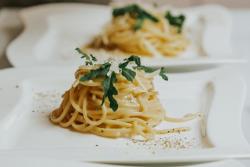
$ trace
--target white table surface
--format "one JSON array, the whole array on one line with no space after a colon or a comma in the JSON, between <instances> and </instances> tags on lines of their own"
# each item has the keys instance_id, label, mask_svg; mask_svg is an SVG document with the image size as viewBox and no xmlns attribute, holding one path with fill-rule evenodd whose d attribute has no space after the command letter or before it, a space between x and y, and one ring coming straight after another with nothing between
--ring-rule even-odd
<instances>
[{"instance_id":1,"label":"white table surface","mask_svg":"<svg viewBox=\"0 0 250 167\"><path fill-rule=\"evenodd\" d=\"M233 21L232 45L234 53L240 57L244 57L248 59L248 63L243 65L236 65L228 67L222 67L225 68L233 69L239 72L239 75L241 75L245 78L247 83L248 89L250 89L250 9L246 9L242 10L238 9L236 10L231 10ZM21 23L16 14L18 10L1 9L0 12L0 69L11 67L11 66L7 59L6 60L5 51L6 47L10 41L14 39L18 34L22 28ZM250 143L250 91L248 91L245 107L243 114L243 118L242 122L243 128L245 135ZM250 166L250 159L245 160L240 160L246 167Z\"/></svg>"},{"instance_id":2,"label":"white table surface","mask_svg":"<svg viewBox=\"0 0 250 167\"><path fill-rule=\"evenodd\" d=\"M233 10L232 12L233 24L232 45L234 50L234 54L241 56L243 56L248 59L248 63L243 66L229 67L239 71L239 73L243 75L246 80L248 89L247 97L245 107L243 114L243 118L242 122L243 128L245 135L249 142L250 142L250 9L248 10ZM241 161L247 166L250 166L250 159L249 160L245 160Z\"/></svg>"}]
</instances>

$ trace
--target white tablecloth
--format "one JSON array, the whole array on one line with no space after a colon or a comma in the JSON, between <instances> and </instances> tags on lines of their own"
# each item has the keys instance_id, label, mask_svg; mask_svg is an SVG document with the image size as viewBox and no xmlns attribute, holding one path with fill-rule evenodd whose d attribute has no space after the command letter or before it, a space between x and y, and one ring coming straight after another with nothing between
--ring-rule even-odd
<instances>
[{"instance_id":1,"label":"white tablecloth","mask_svg":"<svg viewBox=\"0 0 250 167\"><path fill-rule=\"evenodd\" d=\"M248 10L232 10L231 12L233 20L233 28L232 41L232 45L234 52L234 54L239 56L243 56L248 59L248 63L244 65L240 65L235 67L229 67L239 71L239 74L242 74L246 80L247 84L248 91L247 96L245 107L245 109L243 113L243 122L242 120L243 129L245 133L245 135L249 142L250 142L250 89L250 39L250 9ZM246 166L250 166L250 159L242 161Z\"/></svg>"},{"instance_id":2,"label":"white tablecloth","mask_svg":"<svg viewBox=\"0 0 250 167\"><path fill-rule=\"evenodd\" d=\"M231 10L233 21L232 45L235 56L236 55L247 58L249 62L243 65L236 65L224 68L228 68L236 70L245 78L247 83L248 89L250 89L250 10L241 10ZM12 67L6 58L5 53L6 47L10 41L14 39L20 32L22 28L21 22L17 16L17 9L2 9L0 12L0 69L5 68ZM242 123L246 138L247 138L250 143L250 90L246 100L245 108L243 114L243 119ZM250 166L250 159L248 160L241 160L246 166Z\"/></svg>"}]
</instances>

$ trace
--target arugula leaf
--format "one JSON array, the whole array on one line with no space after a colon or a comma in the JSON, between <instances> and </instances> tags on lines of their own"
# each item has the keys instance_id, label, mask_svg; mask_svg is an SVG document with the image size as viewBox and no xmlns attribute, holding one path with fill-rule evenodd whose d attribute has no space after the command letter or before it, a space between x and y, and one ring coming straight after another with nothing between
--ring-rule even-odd
<instances>
[{"instance_id":1,"label":"arugula leaf","mask_svg":"<svg viewBox=\"0 0 250 167\"><path fill-rule=\"evenodd\" d=\"M172 15L170 11L167 11L165 15L165 17L168 21L170 25L177 27L178 31L178 33L181 33L183 25L185 20L185 16L181 14L181 15L176 16Z\"/></svg>"},{"instance_id":2,"label":"arugula leaf","mask_svg":"<svg viewBox=\"0 0 250 167\"><path fill-rule=\"evenodd\" d=\"M109 71L111 64L109 63L104 63L106 64L102 64L98 69L92 70L91 71L80 78L80 81L84 81L91 80L100 76L104 76L107 75L107 74Z\"/></svg>"},{"instance_id":3,"label":"arugula leaf","mask_svg":"<svg viewBox=\"0 0 250 167\"><path fill-rule=\"evenodd\" d=\"M93 61L97 61L97 60L91 53L90 56L87 54L81 51L82 50L78 48L74 49L80 54L82 55L81 58L86 59L85 61L85 65L89 66L87 65L93 65Z\"/></svg>"},{"instance_id":4,"label":"arugula leaf","mask_svg":"<svg viewBox=\"0 0 250 167\"><path fill-rule=\"evenodd\" d=\"M89 66L87 65L93 65L93 62L91 61L86 61L85 64L85 65Z\"/></svg>"},{"instance_id":5,"label":"arugula leaf","mask_svg":"<svg viewBox=\"0 0 250 167\"><path fill-rule=\"evenodd\" d=\"M125 15L127 13L132 13L136 11L138 11L138 5L134 4L129 5L124 7L118 8L113 9L112 15L115 17Z\"/></svg>"},{"instance_id":6,"label":"arugula leaf","mask_svg":"<svg viewBox=\"0 0 250 167\"><path fill-rule=\"evenodd\" d=\"M118 104L116 100L115 100L113 96L109 95L108 94L108 98L110 102L110 109L111 107L113 111L116 111L118 108Z\"/></svg>"},{"instance_id":7,"label":"arugula leaf","mask_svg":"<svg viewBox=\"0 0 250 167\"><path fill-rule=\"evenodd\" d=\"M154 22L158 22L159 20L157 18L146 11L138 6L137 4L132 4L124 7L118 8L113 9L112 16L113 14L113 17L121 16L126 14L127 13L128 13L133 17L136 19L136 24L135 22L134 29L135 31L141 28L145 19L146 19L150 20Z\"/></svg>"},{"instance_id":8,"label":"arugula leaf","mask_svg":"<svg viewBox=\"0 0 250 167\"><path fill-rule=\"evenodd\" d=\"M168 78L165 73L167 73L166 69L162 67L161 68L159 74L162 78L163 79L167 81L168 81Z\"/></svg>"},{"instance_id":9,"label":"arugula leaf","mask_svg":"<svg viewBox=\"0 0 250 167\"><path fill-rule=\"evenodd\" d=\"M97 61L96 57L94 57L91 53L90 56L93 62L94 60L96 62Z\"/></svg>"},{"instance_id":10,"label":"arugula leaf","mask_svg":"<svg viewBox=\"0 0 250 167\"><path fill-rule=\"evenodd\" d=\"M119 68L123 68L127 67L127 65L131 62L136 62L134 63L138 66L141 66L141 62L139 57L137 56L131 55L133 56L128 57L130 58L124 59L126 61L123 63L119 64Z\"/></svg>"},{"instance_id":11,"label":"arugula leaf","mask_svg":"<svg viewBox=\"0 0 250 167\"><path fill-rule=\"evenodd\" d=\"M132 81L133 81L134 77L135 79L136 74L137 73L132 70L128 68L126 68L129 63L132 62L136 62L134 63L138 66L137 67L141 66L141 62L139 57L137 56L131 55L133 56L128 57L130 58L125 59L125 62L120 64L119 65L119 66L121 73L127 80Z\"/></svg>"},{"instance_id":12,"label":"arugula leaf","mask_svg":"<svg viewBox=\"0 0 250 167\"><path fill-rule=\"evenodd\" d=\"M139 70L142 70L147 73L151 73L157 71L158 69L150 67L144 66L140 66L136 68Z\"/></svg>"},{"instance_id":13,"label":"arugula leaf","mask_svg":"<svg viewBox=\"0 0 250 167\"><path fill-rule=\"evenodd\" d=\"M132 70L127 68L122 68L121 71L121 73L127 80L132 81L133 81L134 77L135 79L136 74L137 73Z\"/></svg>"},{"instance_id":14,"label":"arugula leaf","mask_svg":"<svg viewBox=\"0 0 250 167\"><path fill-rule=\"evenodd\" d=\"M130 62L126 60L125 62L119 64L119 68L122 69L122 68L126 68L129 63Z\"/></svg>"},{"instance_id":15,"label":"arugula leaf","mask_svg":"<svg viewBox=\"0 0 250 167\"><path fill-rule=\"evenodd\" d=\"M107 96L108 97L110 104L110 109L111 107L113 111L116 111L118 109L118 105L117 101L113 98L113 95L117 95L118 93L117 89L115 88L113 84L116 82L117 82L116 75L114 71L111 74L111 76L106 75L104 80L102 84L103 85L104 93L102 100L102 103L101 104L102 106L105 100Z\"/></svg>"},{"instance_id":16,"label":"arugula leaf","mask_svg":"<svg viewBox=\"0 0 250 167\"><path fill-rule=\"evenodd\" d=\"M137 66L141 66L141 62L140 57L132 55L133 56L130 56L127 60L131 62L133 62L134 61Z\"/></svg>"},{"instance_id":17,"label":"arugula leaf","mask_svg":"<svg viewBox=\"0 0 250 167\"><path fill-rule=\"evenodd\" d=\"M83 58L90 59L88 55L86 53L82 52L80 48L76 48L75 50L80 54L82 55L81 58Z\"/></svg>"},{"instance_id":18,"label":"arugula leaf","mask_svg":"<svg viewBox=\"0 0 250 167\"><path fill-rule=\"evenodd\" d=\"M141 66L137 67L138 70L142 70L147 73L151 73L157 71L158 69L157 68L153 68L145 66ZM162 67L160 69L159 75L163 78L161 79L168 80L168 78L165 73L167 73L166 69Z\"/></svg>"}]
</instances>

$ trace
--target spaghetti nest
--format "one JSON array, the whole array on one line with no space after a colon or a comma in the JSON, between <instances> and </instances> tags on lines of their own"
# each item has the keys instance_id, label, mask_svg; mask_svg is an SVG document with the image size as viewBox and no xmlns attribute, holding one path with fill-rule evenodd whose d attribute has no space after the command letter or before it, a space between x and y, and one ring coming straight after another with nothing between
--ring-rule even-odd
<instances>
[{"instance_id":1,"label":"spaghetti nest","mask_svg":"<svg viewBox=\"0 0 250 167\"><path fill-rule=\"evenodd\" d=\"M157 92L154 90L152 81L154 76L148 76L141 72L138 71L136 77L133 82L128 81L127 79L120 74L117 74L117 82L114 84L118 91L118 95L115 96L119 106L118 110L114 112L109 106L109 101L105 100L104 104L101 106L103 94L102 82L104 78L100 78L84 82L79 81L79 78L91 70L91 67L80 68L75 72L76 82L63 96L63 100L59 108L55 109L50 115L50 119L53 123L58 124L62 127L68 128L70 127L77 131L82 132L91 133L102 136L115 138L120 137L131 137L136 135L140 135L147 139L151 138L156 134L162 132L152 129L157 125L164 120L165 112L157 97Z\"/></svg>"},{"instance_id":2,"label":"spaghetti nest","mask_svg":"<svg viewBox=\"0 0 250 167\"><path fill-rule=\"evenodd\" d=\"M128 13L114 17L113 17L111 22L107 24L102 33L94 38L86 47L92 49L100 49L108 51L117 51L126 54L133 54L150 57L156 56L171 57L176 56L183 52L187 49L189 42L184 33L177 27L171 24L173 19L169 21L164 14L154 12L153 14L157 21L153 21L149 19L138 20L138 17L135 17L134 14ZM138 24L142 24L140 28L137 28Z\"/></svg>"},{"instance_id":3,"label":"spaghetti nest","mask_svg":"<svg viewBox=\"0 0 250 167\"><path fill-rule=\"evenodd\" d=\"M116 73L117 80L114 85L118 92L115 98L119 106L116 111L112 110L110 103L107 99L102 103L104 92L102 84L103 84L104 77L100 77L86 81L81 81L81 77L85 75L98 66L97 64L93 66L87 66L81 67L76 71L75 76L76 79L71 88L64 93L61 105L50 114L50 120L54 123L66 128L70 128L79 132L95 134L101 136L114 138L123 137L131 138L135 136L139 135L147 139L152 139L155 135L159 134L178 133L188 131L189 127L181 127L170 129L157 130L155 127L164 121L171 122L185 122L201 116L200 113L188 114L181 118L177 118L167 117L164 109L160 103L153 85L153 80L154 74L148 74L142 71L137 70L135 78L132 82L128 80L120 73Z\"/></svg>"}]
</instances>

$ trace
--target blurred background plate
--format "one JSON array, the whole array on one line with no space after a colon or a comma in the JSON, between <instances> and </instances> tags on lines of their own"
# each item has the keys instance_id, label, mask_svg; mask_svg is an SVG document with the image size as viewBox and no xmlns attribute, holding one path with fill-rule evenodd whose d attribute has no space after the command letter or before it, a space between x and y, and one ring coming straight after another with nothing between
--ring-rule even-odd
<instances>
[{"instance_id":1,"label":"blurred background plate","mask_svg":"<svg viewBox=\"0 0 250 167\"><path fill-rule=\"evenodd\" d=\"M80 58L75 53L75 47L81 47L87 43L97 34L101 31L103 26L111 19L111 8L107 6L84 4L63 3L59 4L52 4L39 6L23 9L20 13L21 18L25 26L23 33L7 47L7 56L13 66L17 67L30 66L58 65L62 66L77 65L81 64ZM246 61L238 55L233 57L230 41L232 24L231 18L227 10L223 7L215 5L206 5L204 6L173 9L183 12L187 17L186 26L185 28L191 41L191 45L184 53L173 58L142 58L143 63L150 66L165 66L176 69L180 68L187 69L193 68L203 69L224 64L237 63L242 63Z\"/></svg>"}]
</instances>

